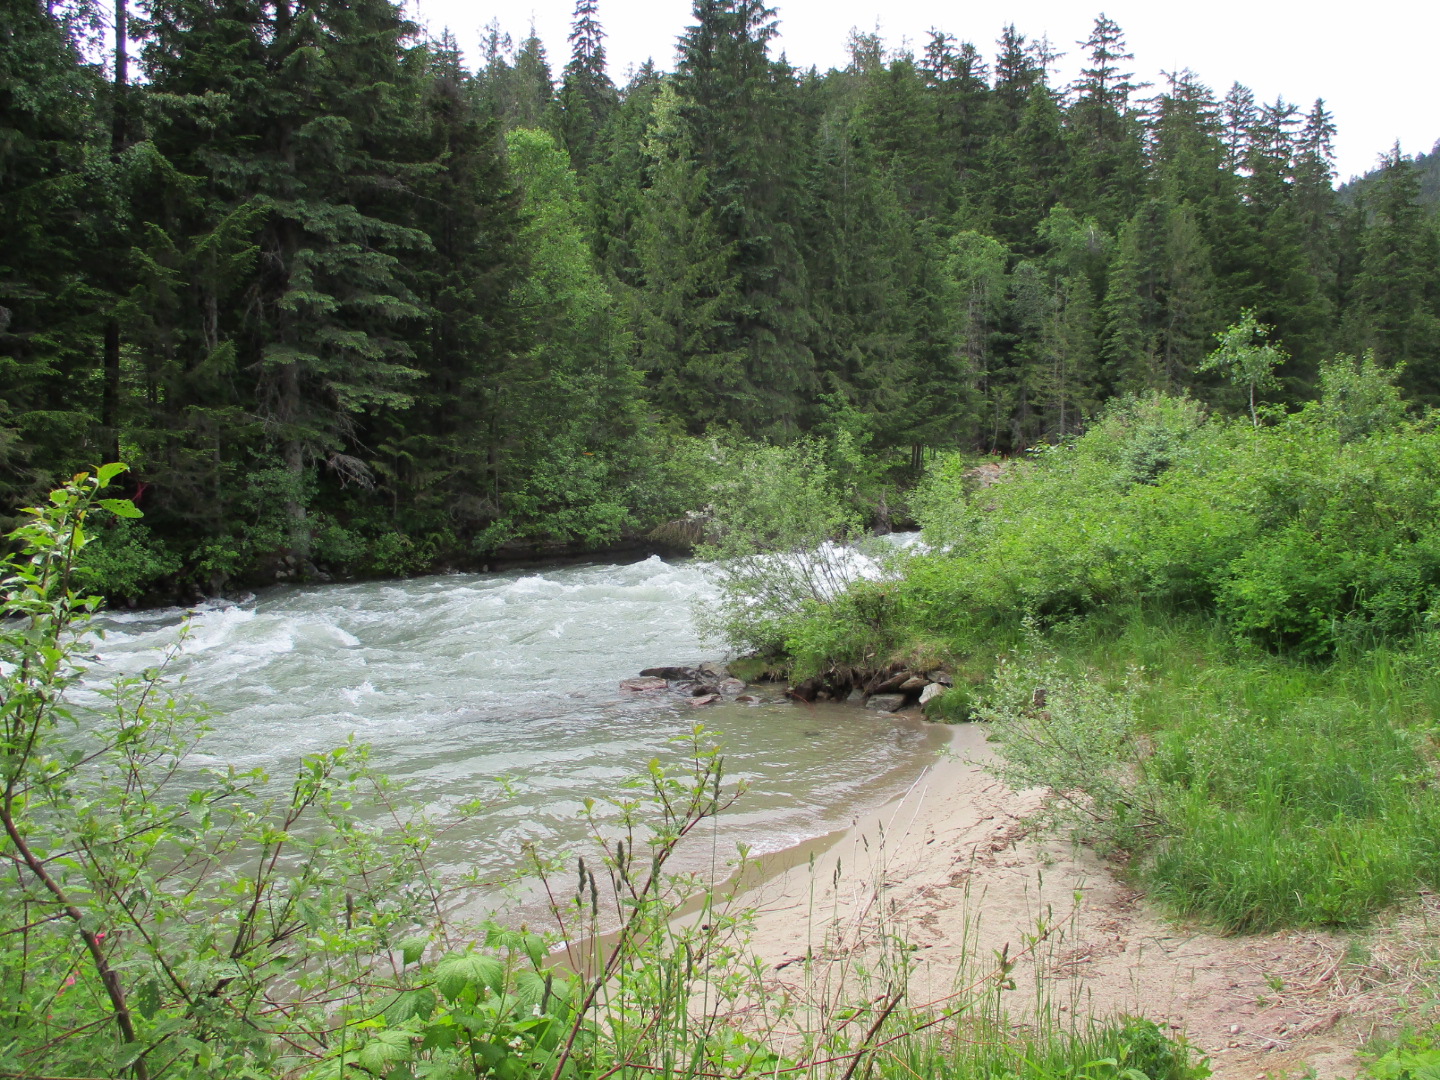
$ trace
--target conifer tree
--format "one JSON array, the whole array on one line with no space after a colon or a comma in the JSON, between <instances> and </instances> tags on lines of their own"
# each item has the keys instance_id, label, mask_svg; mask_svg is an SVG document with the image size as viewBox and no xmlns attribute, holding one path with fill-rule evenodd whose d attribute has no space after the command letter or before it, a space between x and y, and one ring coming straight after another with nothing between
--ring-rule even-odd
<instances>
[{"instance_id":1,"label":"conifer tree","mask_svg":"<svg viewBox=\"0 0 1440 1080\"><path fill-rule=\"evenodd\" d=\"M1131 213L1142 182L1144 162L1138 127L1130 113L1130 98L1137 88L1133 73L1122 69L1132 58L1119 25L1101 13L1089 38L1081 44L1089 50L1089 62L1072 88L1075 98L1069 112L1074 158L1068 193L1077 208L1096 215L1106 225L1112 228Z\"/></svg>"},{"instance_id":2,"label":"conifer tree","mask_svg":"<svg viewBox=\"0 0 1440 1080\"><path fill-rule=\"evenodd\" d=\"M976 174L983 166L989 91L989 69L973 44L967 41L955 46L953 37L938 30L932 30L920 71L935 100L934 111L937 117L935 153L939 155L945 169L954 179L951 192L952 198L961 199L965 191L976 186Z\"/></svg>"},{"instance_id":3,"label":"conifer tree","mask_svg":"<svg viewBox=\"0 0 1440 1080\"><path fill-rule=\"evenodd\" d=\"M1397 143L1382 159L1380 175L1363 200L1364 221L1357 272L1350 290L1347 335L1354 344L1373 349L1378 360L1390 366L1405 364L1403 381L1413 394L1428 405L1440 402L1440 235L1418 204L1418 178Z\"/></svg>"},{"instance_id":4,"label":"conifer tree","mask_svg":"<svg viewBox=\"0 0 1440 1080\"><path fill-rule=\"evenodd\" d=\"M502 398L513 369L534 339L522 321L514 298L526 269L526 254L521 240L520 198L504 161L499 118L481 106L462 66L454 40L448 36L426 48L419 106L415 119L416 155L432 165L414 179L417 197L406 222L427 235L431 246L410 261L409 281L427 315L424 331L416 335L414 405L404 412L388 411L367 423L369 442L375 446L379 487L392 509L392 523L456 528L468 535L491 526L502 512L500 450L511 414Z\"/></svg>"},{"instance_id":5,"label":"conifer tree","mask_svg":"<svg viewBox=\"0 0 1440 1080\"><path fill-rule=\"evenodd\" d=\"M67 4L42 5L29 0L5 0L0 5L0 523L7 521L12 510L40 496L58 475L69 475L102 453L92 429L101 407L94 393L94 344L103 302L87 271L95 262L86 234L91 212L86 192L94 190L96 157L104 143L99 119L101 88L92 69L83 64Z\"/></svg>"},{"instance_id":6,"label":"conifer tree","mask_svg":"<svg viewBox=\"0 0 1440 1080\"><path fill-rule=\"evenodd\" d=\"M1223 120L1222 139L1226 152L1226 165L1233 173L1246 161L1250 146L1251 131L1256 122L1258 115L1254 93L1247 87L1236 81L1223 99L1222 112Z\"/></svg>"},{"instance_id":7,"label":"conifer tree","mask_svg":"<svg viewBox=\"0 0 1440 1080\"><path fill-rule=\"evenodd\" d=\"M249 384L240 402L263 418L267 442L278 459L274 501L283 507L289 550L303 557L310 545L309 505L321 464L346 481L368 482L368 471L353 441L357 415L375 409L404 409L410 402L413 348L401 330L424 315L402 273L403 258L429 245L424 233L400 223L406 213L404 145L413 115L400 50L412 28L388 0L325 0L270 6L247 0L240 6L215 0L158 0L151 6L152 38L144 55L151 84L170 106L156 129L155 144L182 172L205 178L215 200L208 216L216 223L250 205L264 208L246 305L225 314L223 332L235 342L235 365Z\"/></svg>"},{"instance_id":8,"label":"conifer tree","mask_svg":"<svg viewBox=\"0 0 1440 1080\"><path fill-rule=\"evenodd\" d=\"M671 231L678 213L698 223L688 238L691 244L705 237L710 249L677 253L696 267L713 267L705 290L713 307L702 336L680 335L681 352L670 360L676 371L691 367L701 355L722 361L714 368L718 378L705 380L718 391L703 411L736 423L749 432L797 432L813 387L805 272L796 237L801 171L792 102L796 89L792 73L769 60L768 45L776 33L773 12L758 0L695 0L693 24L681 40L670 148L669 190L653 204L671 216ZM678 275L667 271L661 276L672 283ZM667 264L672 257L650 248Z\"/></svg>"},{"instance_id":9,"label":"conifer tree","mask_svg":"<svg viewBox=\"0 0 1440 1080\"><path fill-rule=\"evenodd\" d=\"M918 376L911 301L915 265L922 258L900 199L866 136L868 126L841 114L822 127L817 143L809 191L817 210L812 235L807 237L815 327L814 346L816 369L826 388L871 415L882 444L895 445L911 440L905 430ZM942 372L926 372L927 379L944 380Z\"/></svg>"},{"instance_id":10,"label":"conifer tree","mask_svg":"<svg viewBox=\"0 0 1440 1080\"><path fill-rule=\"evenodd\" d=\"M604 33L597 17L598 0L577 0L570 37L571 57L565 68L558 103L560 114L559 124L562 141L576 170L583 175L588 167L596 140L618 104L618 96L606 70Z\"/></svg>"},{"instance_id":11,"label":"conifer tree","mask_svg":"<svg viewBox=\"0 0 1440 1080\"><path fill-rule=\"evenodd\" d=\"M1336 126L1322 99L1317 99L1307 117L1296 144L1294 168L1295 182L1295 213L1309 260L1310 273L1316 278L1328 309L1328 315L1332 316L1340 300L1335 250L1338 217L1334 186L1334 139Z\"/></svg>"},{"instance_id":12,"label":"conifer tree","mask_svg":"<svg viewBox=\"0 0 1440 1080\"><path fill-rule=\"evenodd\" d=\"M651 61L647 61L636 72L598 138L587 174L595 223L594 242L597 261L605 268L621 306L632 306L642 281L639 250L646 189L650 182L647 167L647 137L661 89L661 78Z\"/></svg>"},{"instance_id":13,"label":"conifer tree","mask_svg":"<svg viewBox=\"0 0 1440 1080\"><path fill-rule=\"evenodd\" d=\"M504 122L507 130L519 127L532 128L550 127L554 119L552 111L555 105L555 87L545 48L532 26L516 53L509 73L509 85L504 107Z\"/></svg>"}]
</instances>

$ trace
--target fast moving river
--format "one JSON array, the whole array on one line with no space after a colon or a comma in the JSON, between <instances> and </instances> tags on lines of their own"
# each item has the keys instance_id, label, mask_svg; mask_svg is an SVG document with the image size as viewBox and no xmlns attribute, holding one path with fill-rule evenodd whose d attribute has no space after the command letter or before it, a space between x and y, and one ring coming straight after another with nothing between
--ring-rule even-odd
<instances>
[{"instance_id":1,"label":"fast moving river","mask_svg":"<svg viewBox=\"0 0 1440 1080\"><path fill-rule=\"evenodd\" d=\"M444 837L437 854L447 867L500 875L518 866L525 841L559 855L580 841L580 800L614 793L652 757L674 753L669 741L700 720L723 733L728 777L750 781L750 791L717 827L722 860L740 840L765 853L836 828L907 786L932 758L941 736L914 722L852 708L730 704L694 709L673 697L644 701L617 686L645 666L692 663L718 655L699 641L691 622L691 603L708 591L699 568L651 559L638 563L425 578L411 581L274 588L245 603L204 605L192 618L188 637L169 671L214 717L195 764L263 766L278 779L290 774L299 756L341 744L352 734L372 748L372 762L437 810L483 795L491 799L482 815ZM181 630L181 610L104 615L90 684L159 664ZM508 777L513 790L500 797L493 780Z\"/></svg>"}]
</instances>

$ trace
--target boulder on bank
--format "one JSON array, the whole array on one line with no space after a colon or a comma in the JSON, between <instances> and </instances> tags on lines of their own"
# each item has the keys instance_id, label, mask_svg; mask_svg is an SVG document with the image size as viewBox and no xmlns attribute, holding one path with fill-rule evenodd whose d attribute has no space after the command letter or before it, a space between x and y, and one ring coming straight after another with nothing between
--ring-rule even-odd
<instances>
[{"instance_id":1,"label":"boulder on bank","mask_svg":"<svg viewBox=\"0 0 1440 1080\"><path fill-rule=\"evenodd\" d=\"M871 695L882 695L891 694L900 690L903 684L913 677L913 673L905 669L891 673L882 673L873 678L867 686L865 692Z\"/></svg>"}]
</instances>

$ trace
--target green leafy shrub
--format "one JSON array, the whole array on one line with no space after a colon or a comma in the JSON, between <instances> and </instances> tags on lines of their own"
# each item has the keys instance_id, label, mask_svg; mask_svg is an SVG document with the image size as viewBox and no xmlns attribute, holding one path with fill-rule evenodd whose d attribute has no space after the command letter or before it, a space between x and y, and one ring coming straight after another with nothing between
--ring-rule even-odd
<instances>
[{"instance_id":1,"label":"green leafy shrub","mask_svg":"<svg viewBox=\"0 0 1440 1080\"><path fill-rule=\"evenodd\" d=\"M157 583L178 574L182 567L182 559L144 526L130 519L121 518L109 527L97 530L90 543L86 545L77 564L77 574L87 587L115 600L138 598Z\"/></svg>"},{"instance_id":2,"label":"green leafy shrub","mask_svg":"<svg viewBox=\"0 0 1440 1080\"><path fill-rule=\"evenodd\" d=\"M1008 468L1000 483L976 489L962 458L942 463L913 499L933 551L911 561L893 609L908 625L891 636L949 634L958 652L1027 615L1052 624L1136 600L1163 609L1216 611L1241 638L1272 649L1325 658L1346 643L1405 636L1416 631L1440 594L1440 495L1429 478L1440 473L1440 435L1431 425L1406 422L1387 406L1362 409L1365 426L1381 415L1393 426L1341 435L1339 405L1308 409L1268 427L1206 418L1194 402L1156 397L1115 403L1082 437ZM1357 380L1380 384L1359 397L1389 402L1381 375L1336 361Z\"/></svg>"},{"instance_id":3,"label":"green leafy shrub","mask_svg":"<svg viewBox=\"0 0 1440 1080\"><path fill-rule=\"evenodd\" d=\"M1369 1065L1364 1072L1375 1080L1440 1080L1440 1027L1430 1032L1414 1035L1388 1050Z\"/></svg>"},{"instance_id":4,"label":"green leafy shrub","mask_svg":"<svg viewBox=\"0 0 1440 1080\"><path fill-rule=\"evenodd\" d=\"M312 551L315 560L337 570L348 571L359 567L367 554L367 545L362 535L331 520L316 531L313 542Z\"/></svg>"},{"instance_id":5,"label":"green leafy shrub","mask_svg":"<svg viewBox=\"0 0 1440 1080\"><path fill-rule=\"evenodd\" d=\"M438 552L443 547L443 538L434 535L419 537L396 530L389 530L370 538L366 544L364 568L371 573L389 577L405 577L431 569Z\"/></svg>"},{"instance_id":6,"label":"green leafy shrub","mask_svg":"<svg viewBox=\"0 0 1440 1080\"><path fill-rule=\"evenodd\" d=\"M91 539L91 521L105 511L137 517L129 503L95 497L123 465L76 477L10 537L17 550L0 564L0 783L0 853L9 869L0 884L0 1026L7 1051L38 1075L135 1076L271 1076L289 1071L288 1056L320 1054L343 1026L335 1006L349 1003L364 1011L402 987L370 964L402 936L439 918L436 895L413 884L425 878L426 819L422 813L389 835L361 826L355 813L361 803L408 815L356 746L303 758L291 784L272 785L262 772L206 771L193 763L206 718L164 688L161 669L120 680L104 692L101 713L81 711L68 698L82 675L84 627L100 601L76 590L78 563Z\"/></svg>"},{"instance_id":7,"label":"green leafy shrub","mask_svg":"<svg viewBox=\"0 0 1440 1080\"><path fill-rule=\"evenodd\" d=\"M788 632L809 612L828 603L861 577L860 563L843 546L859 534L862 523L840 495L822 443L806 439L783 446L716 441L713 446L716 479L710 484L706 541L695 553L709 565L720 597L700 610L704 630L739 651L775 653L783 649Z\"/></svg>"},{"instance_id":8,"label":"green leafy shrub","mask_svg":"<svg viewBox=\"0 0 1440 1080\"><path fill-rule=\"evenodd\" d=\"M1406 417L1406 406L1397 381L1404 368L1386 368L1380 365L1371 350L1359 358L1342 354L1320 364L1320 401L1312 406L1327 424L1335 429L1342 442L1349 442L1368 435L1398 428Z\"/></svg>"}]
</instances>

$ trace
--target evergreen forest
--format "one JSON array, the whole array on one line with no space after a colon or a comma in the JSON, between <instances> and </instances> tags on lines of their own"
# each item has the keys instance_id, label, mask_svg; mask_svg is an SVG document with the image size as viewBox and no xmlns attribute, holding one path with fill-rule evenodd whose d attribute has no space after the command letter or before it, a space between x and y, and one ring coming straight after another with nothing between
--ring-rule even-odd
<instances>
[{"instance_id":1,"label":"evergreen forest","mask_svg":"<svg viewBox=\"0 0 1440 1080\"><path fill-rule=\"evenodd\" d=\"M772 48L777 14L760 0L696 0L670 72L648 63L619 83L608 69L598 0L578 0L565 56L492 23L473 71L448 35L429 41L386 0L0 0L0 526L73 473L104 460L129 463L113 487L145 512L104 529L87 551L94 587L117 599L212 593L233 583L483 565L503 553L602 548L703 506L702 473L724 466L727 445L805 443L854 476L873 524L904 513L904 493L940 451L1011 454L1076 436L1109 400L1163 391L1227 412L1315 399L1322 365L1339 353L1372 356L1419 406L1440 404L1440 229L1420 190L1428 173L1395 147L1361 185L1337 195L1331 113L1173 72L1158 87L1137 84L1122 28L1097 16L1077 82L1058 83L1052 44L1011 24L994 43L962 41L937 28L919 50L890 50L877 34L852 32L844 69L798 71ZM1232 323L1279 342L1265 384L1243 385L1207 359Z\"/></svg>"}]
</instances>

